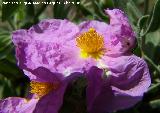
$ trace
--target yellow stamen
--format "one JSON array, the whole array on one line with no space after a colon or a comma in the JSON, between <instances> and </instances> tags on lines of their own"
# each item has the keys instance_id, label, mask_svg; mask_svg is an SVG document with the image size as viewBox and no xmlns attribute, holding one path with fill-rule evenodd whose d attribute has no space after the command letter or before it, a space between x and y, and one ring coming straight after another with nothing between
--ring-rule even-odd
<instances>
[{"instance_id":1,"label":"yellow stamen","mask_svg":"<svg viewBox=\"0 0 160 113\"><path fill-rule=\"evenodd\" d=\"M91 57L97 59L98 59L103 55L105 50L104 47L104 39L102 35L98 34L94 28L90 28L89 31L86 32L81 34L76 40L77 44L77 45L81 50L81 57L84 58Z\"/></svg>"},{"instance_id":2,"label":"yellow stamen","mask_svg":"<svg viewBox=\"0 0 160 113\"><path fill-rule=\"evenodd\" d=\"M42 82L32 81L30 82L31 90L30 92L37 95L37 96L41 98L43 96L47 94L51 91L55 90L59 87L59 83L52 83Z\"/></svg>"}]
</instances>

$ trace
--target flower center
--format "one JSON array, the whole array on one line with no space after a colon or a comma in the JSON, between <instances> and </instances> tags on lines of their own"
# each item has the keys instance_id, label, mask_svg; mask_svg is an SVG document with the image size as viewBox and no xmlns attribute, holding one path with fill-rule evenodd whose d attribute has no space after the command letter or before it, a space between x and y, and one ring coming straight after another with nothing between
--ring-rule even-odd
<instances>
[{"instance_id":1,"label":"flower center","mask_svg":"<svg viewBox=\"0 0 160 113\"><path fill-rule=\"evenodd\" d=\"M55 90L59 87L59 83L52 83L42 82L32 81L30 82L31 90L30 92L37 95L37 96L41 98L43 96L47 94L51 91Z\"/></svg>"},{"instance_id":2,"label":"flower center","mask_svg":"<svg viewBox=\"0 0 160 113\"><path fill-rule=\"evenodd\" d=\"M76 39L77 45L81 50L81 57L84 58L91 57L95 59L99 59L104 53L105 52L104 45L104 39L102 35L98 34L94 28L90 28L89 31L83 33Z\"/></svg>"}]
</instances>

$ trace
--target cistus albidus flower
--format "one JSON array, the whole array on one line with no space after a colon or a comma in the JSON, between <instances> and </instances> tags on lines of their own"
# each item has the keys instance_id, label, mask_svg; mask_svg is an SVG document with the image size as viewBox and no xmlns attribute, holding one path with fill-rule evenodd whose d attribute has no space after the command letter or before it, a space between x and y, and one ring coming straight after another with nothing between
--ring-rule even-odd
<instances>
[{"instance_id":1,"label":"cistus albidus flower","mask_svg":"<svg viewBox=\"0 0 160 113\"><path fill-rule=\"evenodd\" d=\"M83 73L87 70L94 64L94 60L90 58L88 59L81 59L79 53L79 48L77 47L75 38L79 32L78 26L66 20L53 19L49 20L42 20L39 24L35 25L28 30L18 30L13 32L12 36L13 42L16 48L16 56L18 61L18 65L31 80L30 84L31 88L30 93L34 94L32 98L25 103L23 97L22 99L16 98L10 98L1 101L0 108L0 112L5 113L10 113L10 109L16 108L14 112L21 113L21 111L15 106L24 106L25 109L30 109L30 112L39 113L57 113L63 103L63 96L68 83ZM36 105L32 105L30 101L33 101L33 99L37 99L37 102L33 103ZM28 106L32 106L32 109L25 107L28 102ZM15 103L10 105L10 102L14 102ZM30 113L28 111L22 113Z\"/></svg>"},{"instance_id":2,"label":"cistus albidus flower","mask_svg":"<svg viewBox=\"0 0 160 113\"><path fill-rule=\"evenodd\" d=\"M133 49L136 40L135 35L130 25L126 16L121 10L117 9L107 10L106 11L110 18L110 24L108 25L102 22L96 21L89 21L81 23L79 26L82 33L78 40L81 40L82 45L86 44L86 47L84 48L80 46L83 56L89 56L97 59L97 63L96 67L91 68L87 75L88 84L87 91L87 108L90 113L105 113L123 109L131 107L141 100L144 94L147 90L151 83L149 71L146 62L142 59L132 54L131 50ZM96 51L92 53L88 48L93 45L93 50ZM90 46L87 46L91 40ZM85 40L86 43L82 43ZM90 27L91 29L87 31Z\"/></svg>"},{"instance_id":3,"label":"cistus albidus flower","mask_svg":"<svg viewBox=\"0 0 160 113\"><path fill-rule=\"evenodd\" d=\"M86 72L87 74L88 85L87 90L87 108L90 113L101 113L130 107L140 100L150 83L149 73L146 66L145 62L136 56L132 55L131 50L134 46L135 42L135 35L128 22L128 19L124 16L123 12L117 9L112 10L108 10L111 20L109 25L103 22L95 21L91 21L83 22L78 26L66 20L45 20L27 30L18 30L13 33L13 41L16 47L16 55L18 60L18 64L25 74L30 78L31 82L31 90L30 92L34 94L33 98L29 102L33 99L38 99L32 109L33 113L57 113L61 106L63 102L63 96L68 83L74 79L82 73ZM127 90L132 91L132 87L138 87L140 83L143 83L144 89L139 92L136 96L133 95ZM122 108L119 103L127 103L129 99L132 100L128 105L124 104ZM116 100L123 94L124 100ZM115 85L117 81L123 84L120 84L121 87ZM126 88L122 88L125 83L129 86ZM3 112L3 107L1 103L2 113L9 113L7 112ZM144 77L148 79L140 79ZM114 104L117 102L116 107ZM23 102L21 105L24 106ZM136 63L140 61L141 63ZM107 101L108 97L110 99ZM4 104L8 105L9 103ZM138 98L134 98L137 96ZM124 61L121 63L119 62Z\"/></svg>"}]
</instances>

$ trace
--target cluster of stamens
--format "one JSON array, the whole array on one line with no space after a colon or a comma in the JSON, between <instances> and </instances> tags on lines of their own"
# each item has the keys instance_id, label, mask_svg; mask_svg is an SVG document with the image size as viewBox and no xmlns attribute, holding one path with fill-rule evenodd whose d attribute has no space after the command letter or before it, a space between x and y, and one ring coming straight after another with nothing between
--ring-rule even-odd
<instances>
[{"instance_id":1,"label":"cluster of stamens","mask_svg":"<svg viewBox=\"0 0 160 113\"><path fill-rule=\"evenodd\" d=\"M47 94L51 91L56 90L59 86L59 84L57 83L51 83L43 82L31 81L30 84L31 88L30 92L37 95L37 96L41 98L43 96Z\"/></svg>"},{"instance_id":2,"label":"cluster of stamens","mask_svg":"<svg viewBox=\"0 0 160 113\"><path fill-rule=\"evenodd\" d=\"M98 34L94 28L90 28L89 31L83 33L76 39L77 45L81 50L81 56L85 58L90 56L91 57L97 59L101 57L102 54L103 56L104 52L104 39L102 35Z\"/></svg>"}]
</instances>

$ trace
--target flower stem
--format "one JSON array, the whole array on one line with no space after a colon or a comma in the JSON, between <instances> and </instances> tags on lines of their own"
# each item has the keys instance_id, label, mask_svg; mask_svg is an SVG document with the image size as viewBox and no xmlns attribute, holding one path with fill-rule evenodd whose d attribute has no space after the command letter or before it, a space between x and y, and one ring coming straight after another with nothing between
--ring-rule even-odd
<instances>
[{"instance_id":1,"label":"flower stem","mask_svg":"<svg viewBox=\"0 0 160 113\"><path fill-rule=\"evenodd\" d=\"M155 68L158 73L160 73L160 69L158 67L149 57L144 54L144 58Z\"/></svg>"}]
</instances>

